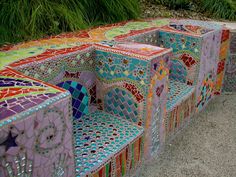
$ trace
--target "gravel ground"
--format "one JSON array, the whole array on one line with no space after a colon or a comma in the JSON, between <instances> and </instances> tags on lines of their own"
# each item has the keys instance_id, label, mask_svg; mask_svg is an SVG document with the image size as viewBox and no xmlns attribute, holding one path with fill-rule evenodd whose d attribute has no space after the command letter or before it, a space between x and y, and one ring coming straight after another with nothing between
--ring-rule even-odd
<instances>
[{"instance_id":1,"label":"gravel ground","mask_svg":"<svg viewBox=\"0 0 236 177\"><path fill-rule=\"evenodd\" d=\"M213 100L202 113L194 117L193 120L188 127L182 130L172 142L168 143L160 156L144 166L141 170L139 177L236 177L236 93L234 94L222 95Z\"/></svg>"}]
</instances>

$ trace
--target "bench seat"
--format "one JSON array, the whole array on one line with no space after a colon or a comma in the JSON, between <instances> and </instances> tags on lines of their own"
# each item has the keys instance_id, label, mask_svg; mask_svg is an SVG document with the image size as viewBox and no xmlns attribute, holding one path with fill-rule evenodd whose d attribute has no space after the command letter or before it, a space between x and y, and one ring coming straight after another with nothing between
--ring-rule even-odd
<instances>
[{"instance_id":1,"label":"bench seat","mask_svg":"<svg viewBox=\"0 0 236 177\"><path fill-rule=\"evenodd\" d=\"M170 79L169 88L167 103L167 111L171 111L173 109L184 100L190 96L191 96L195 89L194 90L194 86L190 86L181 82L180 82Z\"/></svg>"},{"instance_id":2,"label":"bench seat","mask_svg":"<svg viewBox=\"0 0 236 177\"><path fill-rule=\"evenodd\" d=\"M73 121L74 141L76 168L76 176L85 176L89 174L93 174L101 168L112 161L112 158L116 158L117 153L119 155L121 151L134 143L138 140L138 146L135 147L134 151L139 153L130 153L135 155L138 161L141 159L140 155L141 149L140 151L141 143L141 137L144 131L143 128L136 125L126 120L101 111L96 111L94 112L83 116L79 119ZM126 171L131 168L127 163L125 166L123 165L122 170L126 169ZM134 157L129 157L129 155L125 156L127 162L129 158L134 159ZM118 173L117 170L107 170L113 172Z\"/></svg>"},{"instance_id":3,"label":"bench seat","mask_svg":"<svg viewBox=\"0 0 236 177\"><path fill-rule=\"evenodd\" d=\"M186 84L170 79L169 90L167 101L167 116L165 121L166 131L166 137L167 139L171 138L176 134L179 129L185 125L186 125L186 121L189 121L191 116L195 113L195 88L194 86L190 86Z\"/></svg>"}]
</instances>

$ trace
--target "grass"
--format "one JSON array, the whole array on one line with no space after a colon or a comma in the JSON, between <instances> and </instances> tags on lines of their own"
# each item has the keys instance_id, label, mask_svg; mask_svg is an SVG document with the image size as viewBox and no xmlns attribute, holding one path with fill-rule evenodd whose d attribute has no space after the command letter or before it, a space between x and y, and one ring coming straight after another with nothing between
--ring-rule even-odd
<instances>
[{"instance_id":1,"label":"grass","mask_svg":"<svg viewBox=\"0 0 236 177\"><path fill-rule=\"evenodd\" d=\"M112 23L125 20L137 18L140 13L138 0L98 0L100 1L92 0L24 0L0 0L0 45L7 43L14 43L27 40L36 39L48 35L56 34L67 31L73 31L107 23Z\"/></svg>"},{"instance_id":2,"label":"grass","mask_svg":"<svg viewBox=\"0 0 236 177\"><path fill-rule=\"evenodd\" d=\"M235 21L236 19L236 1L234 0L153 0L154 3L159 4L166 6L171 9L183 9L188 10L192 8L192 7L196 7L197 11L199 11L206 14L206 15L216 17L214 18L219 18L231 20Z\"/></svg>"},{"instance_id":3,"label":"grass","mask_svg":"<svg viewBox=\"0 0 236 177\"><path fill-rule=\"evenodd\" d=\"M190 0L154 0L155 3L163 5L168 7L168 8L177 10L180 9L189 9L191 5Z\"/></svg>"},{"instance_id":4,"label":"grass","mask_svg":"<svg viewBox=\"0 0 236 177\"><path fill-rule=\"evenodd\" d=\"M230 0L202 0L201 2L200 0L199 6L201 7L201 11L203 12L207 12L214 15L215 17L220 18L227 19L235 21L236 19L236 1Z\"/></svg>"},{"instance_id":5,"label":"grass","mask_svg":"<svg viewBox=\"0 0 236 177\"><path fill-rule=\"evenodd\" d=\"M139 4L139 0L0 0L0 46L7 43L13 43L40 38L48 35L52 35L68 31L73 31L99 25L104 24L111 23L138 18L140 13ZM232 20L236 20L236 0L151 0L156 3L164 5L172 9L191 9L193 4L198 10L207 14L212 15L218 18L222 18Z\"/></svg>"}]
</instances>

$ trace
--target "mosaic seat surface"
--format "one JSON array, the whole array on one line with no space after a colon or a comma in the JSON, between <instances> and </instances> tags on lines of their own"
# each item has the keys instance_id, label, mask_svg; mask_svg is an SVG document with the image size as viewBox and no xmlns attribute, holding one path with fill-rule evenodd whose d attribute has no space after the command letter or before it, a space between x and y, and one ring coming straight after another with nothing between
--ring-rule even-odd
<instances>
[{"instance_id":1,"label":"mosaic seat surface","mask_svg":"<svg viewBox=\"0 0 236 177\"><path fill-rule=\"evenodd\" d=\"M98 111L81 117L81 119L74 120L73 125L74 137L75 141L74 145L75 149L76 173L77 177L83 176L91 174L103 165L109 162L109 160L117 154L126 147L130 145L141 137L144 131L142 127L133 124L126 120L110 114ZM122 167L124 171L127 167L124 163ZM141 154L135 154L139 159ZM123 162L127 162L128 157L124 157L127 159Z\"/></svg>"},{"instance_id":2,"label":"mosaic seat surface","mask_svg":"<svg viewBox=\"0 0 236 177\"><path fill-rule=\"evenodd\" d=\"M169 88L167 103L167 111L170 111L184 100L189 97L190 97L193 92L194 92L195 88L194 86L190 86L186 84L184 84L180 82L170 79Z\"/></svg>"}]
</instances>

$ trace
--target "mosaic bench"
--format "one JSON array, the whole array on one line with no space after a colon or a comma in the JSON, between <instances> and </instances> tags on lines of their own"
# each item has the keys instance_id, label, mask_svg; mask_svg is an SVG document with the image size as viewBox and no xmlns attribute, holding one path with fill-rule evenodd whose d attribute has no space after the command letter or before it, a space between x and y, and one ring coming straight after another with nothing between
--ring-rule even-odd
<instances>
[{"instance_id":1,"label":"mosaic bench","mask_svg":"<svg viewBox=\"0 0 236 177\"><path fill-rule=\"evenodd\" d=\"M221 26L208 22L185 20L150 19L143 21L133 21L100 27L84 31L59 35L37 41L33 41L3 48L0 57L1 61L6 68L3 72L16 72L26 78L30 78L62 92L67 96L67 104L63 103L60 109L64 111L67 106L68 131L67 139L71 141L69 149L65 148L63 153L55 156L56 161L50 161L44 171L44 166L38 163L36 171L34 165L39 162L21 153L14 155L15 162L5 157L13 147L2 151L0 167L4 169L5 177L9 173L36 173L43 170L46 176L92 176L104 177L113 176L132 176L142 161L150 159L158 154L161 148L168 141L185 125L190 121L193 114L201 111L216 94L220 94L223 80L229 45L229 31ZM18 147L18 136L9 134L10 139L17 139L14 145L5 134L0 139L0 146L6 147L10 144ZM48 154L42 155L49 157L66 147L66 141ZM45 130L50 140L54 140L54 136L50 136L51 130L57 126L52 127ZM1 99L5 99L5 88L1 85ZM23 164L25 170L18 172L17 164ZM66 158L74 160L69 166ZM37 140L29 149L33 149L38 143ZM66 102L58 96L58 102ZM32 161L32 169L26 166ZM16 83L14 86L6 85L5 87L18 87ZM32 125L34 134L38 134ZM28 120L26 115L22 120ZM12 119L5 118L6 122ZM61 87L70 92L65 92ZM8 169L3 165L8 164ZM36 116L40 110L36 110ZM8 132L11 126L7 126ZM26 148L22 146L21 151Z\"/></svg>"}]
</instances>

